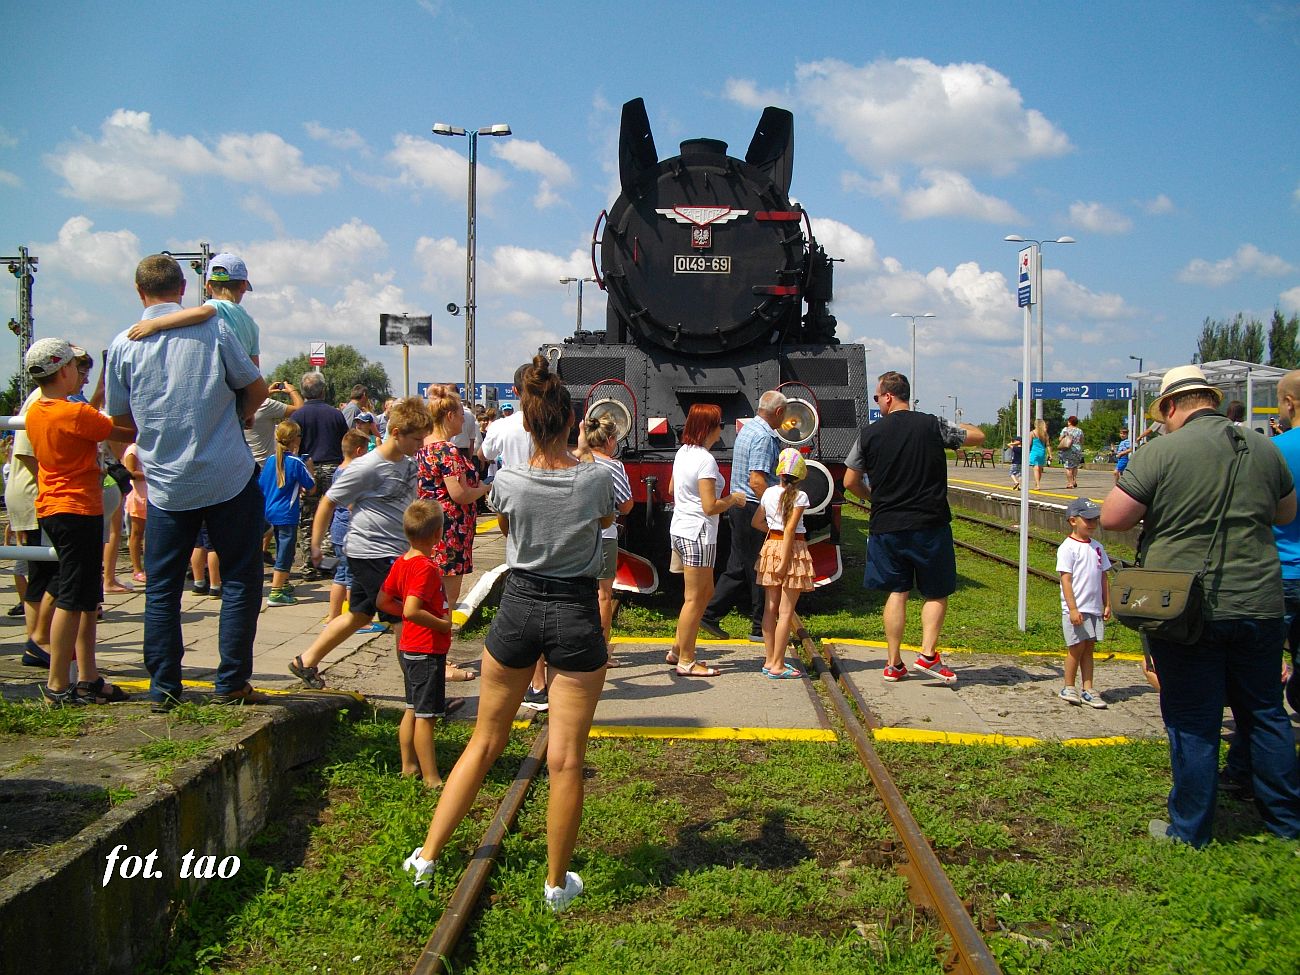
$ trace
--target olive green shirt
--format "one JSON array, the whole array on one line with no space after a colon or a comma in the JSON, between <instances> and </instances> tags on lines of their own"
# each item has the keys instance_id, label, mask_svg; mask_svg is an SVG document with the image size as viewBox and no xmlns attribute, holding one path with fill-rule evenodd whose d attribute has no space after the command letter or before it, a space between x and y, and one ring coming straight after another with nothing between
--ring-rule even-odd
<instances>
[{"instance_id":1,"label":"olive green shirt","mask_svg":"<svg viewBox=\"0 0 1300 975\"><path fill-rule=\"evenodd\" d=\"M1140 554L1145 568L1198 572L1203 566L1229 482L1234 454L1229 432L1235 430L1244 437L1248 450L1244 452L1221 536L1215 543L1205 581L1206 619L1266 619L1283 617L1282 574L1271 527L1279 501L1294 490L1294 480L1280 452L1266 437L1246 428L1233 426L1223 415L1208 410L1193 415L1179 430L1159 438L1135 452L1119 481L1119 489L1147 508Z\"/></svg>"}]
</instances>

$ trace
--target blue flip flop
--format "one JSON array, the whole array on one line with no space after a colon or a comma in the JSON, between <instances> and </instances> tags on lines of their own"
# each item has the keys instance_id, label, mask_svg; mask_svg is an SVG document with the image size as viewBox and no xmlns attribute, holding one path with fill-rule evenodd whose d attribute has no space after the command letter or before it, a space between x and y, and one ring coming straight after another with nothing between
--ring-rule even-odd
<instances>
[{"instance_id":1,"label":"blue flip flop","mask_svg":"<svg viewBox=\"0 0 1300 975\"><path fill-rule=\"evenodd\" d=\"M787 663L780 672L776 672L763 668L763 672L766 677L770 679L796 679L801 678L805 675L793 666Z\"/></svg>"}]
</instances>

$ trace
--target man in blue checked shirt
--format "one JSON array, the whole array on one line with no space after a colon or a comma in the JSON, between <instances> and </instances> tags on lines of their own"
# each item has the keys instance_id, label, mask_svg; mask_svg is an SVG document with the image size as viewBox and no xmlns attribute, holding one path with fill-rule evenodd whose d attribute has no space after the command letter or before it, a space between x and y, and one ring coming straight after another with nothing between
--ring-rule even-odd
<instances>
[{"instance_id":1,"label":"man in blue checked shirt","mask_svg":"<svg viewBox=\"0 0 1300 975\"><path fill-rule=\"evenodd\" d=\"M149 527L144 560L147 577L143 648L154 711L166 712L181 702L182 685L181 661L184 649L180 613L186 567L200 527L205 525L221 565L223 595L218 643L220 658L215 684L217 704L261 703L266 698L251 687L253 645L262 598L261 535L264 503L242 428L269 394L267 384L232 332L215 316L204 323L183 329L160 331L134 342L123 331L114 339L108 355L107 409L116 424L137 429L137 448L146 473ZM179 310L185 287L183 271L171 256L159 254L144 258L137 267L135 281L146 320ZM236 414L236 392L243 390L244 417Z\"/></svg>"},{"instance_id":2,"label":"man in blue checked shirt","mask_svg":"<svg viewBox=\"0 0 1300 975\"><path fill-rule=\"evenodd\" d=\"M734 605L742 604L744 596L748 595L751 618L749 642L763 643L762 620L764 609L764 592L757 583L755 567L764 538L762 534L753 530L751 523L762 493L775 482L775 472L781 444L776 432L784 417L787 400L783 393L770 389L760 397L756 416L743 426L733 448L730 487L731 493L742 492L746 495L746 506L730 509L725 513L731 532L730 552L726 568L716 583L714 595L705 611L699 628L717 639L728 639L728 634L719 626L719 620Z\"/></svg>"}]
</instances>

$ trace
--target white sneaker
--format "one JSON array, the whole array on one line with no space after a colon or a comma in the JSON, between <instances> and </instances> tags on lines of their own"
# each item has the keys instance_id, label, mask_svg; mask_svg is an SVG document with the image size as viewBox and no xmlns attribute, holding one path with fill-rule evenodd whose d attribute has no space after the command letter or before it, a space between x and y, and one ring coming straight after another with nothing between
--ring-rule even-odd
<instances>
[{"instance_id":1,"label":"white sneaker","mask_svg":"<svg viewBox=\"0 0 1300 975\"><path fill-rule=\"evenodd\" d=\"M1078 706L1082 703L1082 699L1077 689L1072 686L1064 686L1059 693L1059 698L1069 704Z\"/></svg>"},{"instance_id":2,"label":"white sneaker","mask_svg":"<svg viewBox=\"0 0 1300 975\"><path fill-rule=\"evenodd\" d=\"M584 887L582 880L577 873L570 871L565 874L565 885L561 888L544 883L544 898L546 906L552 911L557 913L562 911L578 896L583 893Z\"/></svg>"},{"instance_id":3,"label":"white sneaker","mask_svg":"<svg viewBox=\"0 0 1300 975\"><path fill-rule=\"evenodd\" d=\"M417 847L403 863L403 868L411 877L413 884L417 887L430 886L433 880L435 861L423 859L420 855L422 847Z\"/></svg>"},{"instance_id":4,"label":"white sneaker","mask_svg":"<svg viewBox=\"0 0 1300 975\"><path fill-rule=\"evenodd\" d=\"M1081 694L1081 702L1095 709L1105 709L1109 706L1096 691L1084 690Z\"/></svg>"}]
</instances>

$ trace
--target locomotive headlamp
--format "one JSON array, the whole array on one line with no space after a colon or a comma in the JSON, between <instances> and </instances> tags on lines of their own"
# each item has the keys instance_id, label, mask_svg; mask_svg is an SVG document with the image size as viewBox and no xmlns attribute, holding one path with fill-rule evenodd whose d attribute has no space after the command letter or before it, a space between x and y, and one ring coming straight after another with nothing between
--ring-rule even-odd
<instances>
[{"instance_id":1,"label":"locomotive headlamp","mask_svg":"<svg viewBox=\"0 0 1300 975\"><path fill-rule=\"evenodd\" d=\"M815 407L805 400L793 398L787 400L784 418L779 428L775 432L782 442L787 446L797 447L810 442L817 434L819 427L819 418Z\"/></svg>"},{"instance_id":2,"label":"locomotive headlamp","mask_svg":"<svg viewBox=\"0 0 1300 975\"><path fill-rule=\"evenodd\" d=\"M617 439L621 442L627 438L632 426L632 417L626 405L612 398L599 400L591 404L587 411L588 419L608 415L615 421Z\"/></svg>"}]
</instances>

